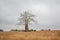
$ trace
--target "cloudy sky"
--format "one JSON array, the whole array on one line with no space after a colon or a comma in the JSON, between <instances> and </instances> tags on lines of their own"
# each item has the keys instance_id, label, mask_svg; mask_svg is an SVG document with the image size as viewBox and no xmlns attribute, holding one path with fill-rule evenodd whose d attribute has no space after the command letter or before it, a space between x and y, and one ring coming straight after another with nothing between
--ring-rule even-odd
<instances>
[{"instance_id":1,"label":"cloudy sky","mask_svg":"<svg viewBox=\"0 0 60 40\"><path fill-rule=\"evenodd\" d=\"M16 26L16 23L18 23L18 18L20 14L21 13L25 11L29 11L37 17L34 19L38 21L38 23L32 23L34 24L30 26L30 29L34 29L38 30L43 29L50 29L55 30L55 29L59 30L60 28L60 0L0 0L0 29L6 30L17 29L15 28L19 29L23 29L25 28L20 26L22 25L18 26Z\"/></svg>"}]
</instances>

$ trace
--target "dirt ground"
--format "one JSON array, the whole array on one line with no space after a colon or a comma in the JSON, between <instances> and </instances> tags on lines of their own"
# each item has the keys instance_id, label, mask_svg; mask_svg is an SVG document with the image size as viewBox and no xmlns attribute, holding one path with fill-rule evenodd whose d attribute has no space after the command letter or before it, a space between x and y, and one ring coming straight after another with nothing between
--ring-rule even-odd
<instances>
[{"instance_id":1,"label":"dirt ground","mask_svg":"<svg viewBox=\"0 0 60 40\"><path fill-rule=\"evenodd\" d=\"M53 30L49 31L42 31L30 32L19 32L15 31L5 32L0 32L0 40L60 40L60 30L56 30L52 31Z\"/></svg>"}]
</instances>

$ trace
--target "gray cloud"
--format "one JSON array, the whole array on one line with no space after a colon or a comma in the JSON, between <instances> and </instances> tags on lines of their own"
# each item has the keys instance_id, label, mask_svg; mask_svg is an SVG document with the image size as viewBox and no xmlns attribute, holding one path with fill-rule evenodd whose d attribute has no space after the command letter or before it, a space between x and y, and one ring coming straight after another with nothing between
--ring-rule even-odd
<instances>
[{"instance_id":1,"label":"gray cloud","mask_svg":"<svg viewBox=\"0 0 60 40\"><path fill-rule=\"evenodd\" d=\"M38 22L41 26L39 27L38 25L38 28L36 28L38 30L38 28L42 27L42 28L60 29L60 0L0 0L0 24L10 24L11 25L11 24L16 24L18 20L17 19L18 19L18 17L19 17L20 13L26 10L28 11L28 10L32 10L32 13L36 15L36 20L40 22ZM39 7L39 11L35 11L38 10L38 6L41 6ZM4 29L4 26L3 26L3 29ZM46 26L46 27L44 27L44 26ZM0 28L2 28L1 26ZM10 28L9 26L8 28ZM13 28L12 26L11 28ZM41 10L43 10L41 11ZM43 26L43 25L45 25ZM36 7L36 8L35 7ZM35 8L35 9L34 8ZM42 26L43 26L43 27Z\"/></svg>"}]
</instances>

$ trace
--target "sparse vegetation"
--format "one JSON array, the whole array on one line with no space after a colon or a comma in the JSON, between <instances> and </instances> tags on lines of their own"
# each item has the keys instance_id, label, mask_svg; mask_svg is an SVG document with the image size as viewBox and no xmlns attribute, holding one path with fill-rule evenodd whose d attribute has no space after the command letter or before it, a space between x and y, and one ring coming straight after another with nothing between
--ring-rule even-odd
<instances>
[{"instance_id":1,"label":"sparse vegetation","mask_svg":"<svg viewBox=\"0 0 60 40\"><path fill-rule=\"evenodd\" d=\"M60 30L58 30L52 31L54 30L49 31L43 30L45 31L41 31L31 32L21 32L17 31L16 33L16 31L6 32L0 32L0 40L60 40L60 35L59 37L60 33Z\"/></svg>"},{"instance_id":2,"label":"sparse vegetation","mask_svg":"<svg viewBox=\"0 0 60 40\"><path fill-rule=\"evenodd\" d=\"M24 30L13 29L10 31L16 31L23 32L27 32ZM28 32L35 31L33 32L37 31L32 29L27 31Z\"/></svg>"}]
</instances>

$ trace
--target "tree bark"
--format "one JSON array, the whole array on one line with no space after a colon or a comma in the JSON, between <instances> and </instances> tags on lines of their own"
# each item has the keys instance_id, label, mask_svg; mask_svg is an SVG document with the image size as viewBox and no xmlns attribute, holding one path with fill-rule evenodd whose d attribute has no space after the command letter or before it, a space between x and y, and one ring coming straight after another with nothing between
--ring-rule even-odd
<instances>
[{"instance_id":1,"label":"tree bark","mask_svg":"<svg viewBox=\"0 0 60 40\"><path fill-rule=\"evenodd\" d=\"M28 31L28 24L25 24L25 31Z\"/></svg>"},{"instance_id":2,"label":"tree bark","mask_svg":"<svg viewBox=\"0 0 60 40\"><path fill-rule=\"evenodd\" d=\"M28 18L25 22L25 31L26 31L30 30L28 28Z\"/></svg>"}]
</instances>

